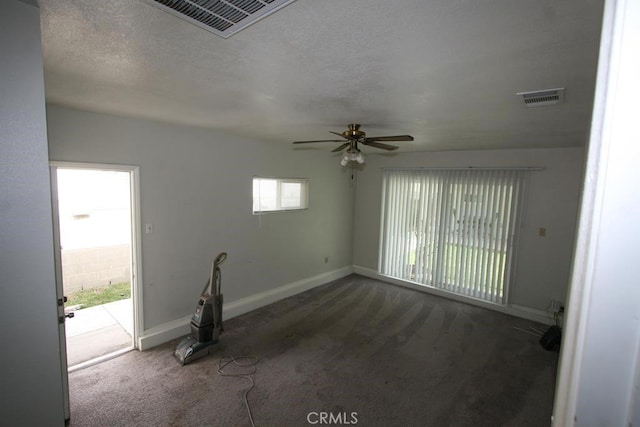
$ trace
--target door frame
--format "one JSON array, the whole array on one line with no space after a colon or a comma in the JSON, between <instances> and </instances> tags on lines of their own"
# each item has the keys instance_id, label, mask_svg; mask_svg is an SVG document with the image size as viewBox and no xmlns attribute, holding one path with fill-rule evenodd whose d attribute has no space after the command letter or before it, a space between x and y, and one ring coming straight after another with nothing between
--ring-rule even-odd
<instances>
[{"instance_id":1,"label":"door frame","mask_svg":"<svg viewBox=\"0 0 640 427\"><path fill-rule=\"evenodd\" d=\"M54 236L58 237L54 245L56 269L60 274L56 274L57 288L62 292L62 274L60 236L60 232L58 218L57 169L75 169L130 172L131 254L131 293L133 308L133 348L139 349L139 339L141 331L144 331L143 307L142 264L142 253L141 249L142 233L140 206L140 167L136 165L111 164L80 162L50 161L50 167L52 179L52 194L54 201ZM64 358L64 372L69 371ZM62 294L57 298L63 298Z\"/></svg>"}]
</instances>

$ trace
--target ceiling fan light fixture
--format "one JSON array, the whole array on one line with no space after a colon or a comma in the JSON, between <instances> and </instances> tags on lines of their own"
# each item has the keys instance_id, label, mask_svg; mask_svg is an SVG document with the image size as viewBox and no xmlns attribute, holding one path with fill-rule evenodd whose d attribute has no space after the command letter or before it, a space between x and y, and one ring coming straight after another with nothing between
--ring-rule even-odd
<instances>
[{"instance_id":1,"label":"ceiling fan light fixture","mask_svg":"<svg viewBox=\"0 0 640 427\"><path fill-rule=\"evenodd\" d=\"M364 164L365 160L364 156L360 150L356 148L349 148L344 154L340 162L341 166L346 166L351 160L360 164Z\"/></svg>"}]
</instances>

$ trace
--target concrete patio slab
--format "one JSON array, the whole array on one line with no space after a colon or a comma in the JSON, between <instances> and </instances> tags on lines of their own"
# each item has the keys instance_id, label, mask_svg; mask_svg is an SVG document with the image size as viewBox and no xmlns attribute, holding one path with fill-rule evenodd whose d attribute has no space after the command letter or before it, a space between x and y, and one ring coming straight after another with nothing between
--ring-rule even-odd
<instances>
[{"instance_id":1,"label":"concrete patio slab","mask_svg":"<svg viewBox=\"0 0 640 427\"><path fill-rule=\"evenodd\" d=\"M66 319L65 324L67 337L72 337L114 325L118 323L116 319L102 306L95 306L74 311L74 317Z\"/></svg>"},{"instance_id":2,"label":"concrete patio slab","mask_svg":"<svg viewBox=\"0 0 640 427\"><path fill-rule=\"evenodd\" d=\"M133 308L131 299L125 299L105 304L101 306L108 312L129 335L133 336Z\"/></svg>"},{"instance_id":3,"label":"concrete patio slab","mask_svg":"<svg viewBox=\"0 0 640 427\"><path fill-rule=\"evenodd\" d=\"M67 361L69 367L124 349L132 345L133 327L133 311L132 300L129 298L98 306L91 307L74 311L74 317L65 320L67 342Z\"/></svg>"},{"instance_id":4,"label":"concrete patio slab","mask_svg":"<svg viewBox=\"0 0 640 427\"><path fill-rule=\"evenodd\" d=\"M117 324L71 337L67 338L67 365L71 367L96 358L128 347L132 345L132 338Z\"/></svg>"}]
</instances>

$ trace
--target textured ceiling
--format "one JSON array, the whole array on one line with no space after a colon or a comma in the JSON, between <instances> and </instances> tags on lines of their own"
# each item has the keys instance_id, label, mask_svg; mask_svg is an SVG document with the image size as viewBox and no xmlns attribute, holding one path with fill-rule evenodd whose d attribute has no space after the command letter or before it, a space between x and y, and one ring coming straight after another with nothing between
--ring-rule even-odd
<instances>
[{"instance_id":1,"label":"textured ceiling","mask_svg":"<svg viewBox=\"0 0 640 427\"><path fill-rule=\"evenodd\" d=\"M39 0L42 18L46 94L48 102L81 109L207 127L242 136L289 144L292 140L334 138L328 131L343 131L348 123L361 123L368 136L412 134L416 141L399 143L402 151L583 146L588 136L596 72L603 0L401 0L299 0L225 40L139 0ZM516 92L566 87L564 104L541 108L526 108ZM317 148L332 148L332 143L320 143Z\"/></svg>"}]
</instances>

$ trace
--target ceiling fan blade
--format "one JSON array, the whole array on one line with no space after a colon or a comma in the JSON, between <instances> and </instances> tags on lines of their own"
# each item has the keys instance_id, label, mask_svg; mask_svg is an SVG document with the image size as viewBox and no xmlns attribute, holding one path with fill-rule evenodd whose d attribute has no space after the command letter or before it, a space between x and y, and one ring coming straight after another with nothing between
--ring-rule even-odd
<instances>
[{"instance_id":1,"label":"ceiling fan blade","mask_svg":"<svg viewBox=\"0 0 640 427\"><path fill-rule=\"evenodd\" d=\"M371 137L367 137L366 140L369 141L413 141L414 139L412 136L408 135L399 135L395 136L391 136Z\"/></svg>"},{"instance_id":2,"label":"ceiling fan blade","mask_svg":"<svg viewBox=\"0 0 640 427\"><path fill-rule=\"evenodd\" d=\"M369 141L367 137L367 141L364 141L362 144L382 149L390 151L397 150L398 148L397 146L389 145L390 144L385 144L373 141Z\"/></svg>"},{"instance_id":3,"label":"ceiling fan blade","mask_svg":"<svg viewBox=\"0 0 640 427\"><path fill-rule=\"evenodd\" d=\"M345 140L311 140L309 141L294 141L293 144L314 143L321 142L342 142Z\"/></svg>"},{"instance_id":4,"label":"ceiling fan blade","mask_svg":"<svg viewBox=\"0 0 640 427\"><path fill-rule=\"evenodd\" d=\"M331 151L333 152L337 152L342 150L350 145L350 143L348 142L346 143L345 143L333 150Z\"/></svg>"}]
</instances>

